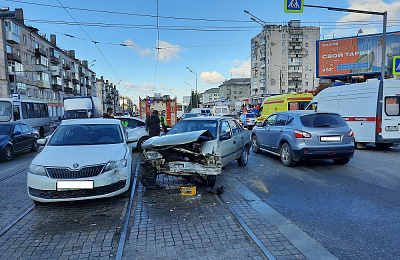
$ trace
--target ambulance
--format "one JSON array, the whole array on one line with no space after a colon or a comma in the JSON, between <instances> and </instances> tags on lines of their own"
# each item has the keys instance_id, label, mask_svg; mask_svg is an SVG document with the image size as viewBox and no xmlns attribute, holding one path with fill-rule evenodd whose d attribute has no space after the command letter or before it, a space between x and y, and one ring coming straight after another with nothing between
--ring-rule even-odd
<instances>
[{"instance_id":1,"label":"ambulance","mask_svg":"<svg viewBox=\"0 0 400 260\"><path fill-rule=\"evenodd\" d=\"M290 94L277 95L271 96L266 98L261 105L258 113L260 116L256 118L256 123L261 123L271 114L277 112L292 110L304 110L307 106L313 99L313 94L309 93L288 93Z\"/></svg>"},{"instance_id":2,"label":"ambulance","mask_svg":"<svg viewBox=\"0 0 400 260\"><path fill-rule=\"evenodd\" d=\"M395 143L400 143L400 80L392 79L379 80L375 79L362 83L330 87L323 90L316 96L308 106L307 109L314 110L321 112L337 112L345 119L354 132L355 142L360 144L373 143L379 148L389 148Z\"/></svg>"}]
</instances>

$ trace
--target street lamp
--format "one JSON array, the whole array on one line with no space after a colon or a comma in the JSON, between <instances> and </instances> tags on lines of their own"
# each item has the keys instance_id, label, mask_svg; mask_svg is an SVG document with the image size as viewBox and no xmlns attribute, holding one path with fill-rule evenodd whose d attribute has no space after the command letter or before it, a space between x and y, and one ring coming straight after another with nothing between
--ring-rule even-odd
<instances>
[{"instance_id":1,"label":"street lamp","mask_svg":"<svg viewBox=\"0 0 400 260\"><path fill-rule=\"evenodd\" d=\"M357 34L357 38L361 32L362 34L363 32L363 30L361 29L359 29Z\"/></svg>"},{"instance_id":2,"label":"street lamp","mask_svg":"<svg viewBox=\"0 0 400 260\"><path fill-rule=\"evenodd\" d=\"M257 17L252 14L247 10L244 10L244 12L250 15L251 16L252 16L251 20L260 24L264 27L266 24L266 22Z\"/></svg>"},{"instance_id":3,"label":"street lamp","mask_svg":"<svg viewBox=\"0 0 400 260\"><path fill-rule=\"evenodd\" d=\"M198 98L197 94L198 96L197 91L197 73L188 67L186 67L188 70L194 74L195 74L196 78L196 84L195 88L196 88L195 92L196 102L196 106L195 108L199 107L198 106L197 102L198 104Z\"/></svg>"}]
</instances>

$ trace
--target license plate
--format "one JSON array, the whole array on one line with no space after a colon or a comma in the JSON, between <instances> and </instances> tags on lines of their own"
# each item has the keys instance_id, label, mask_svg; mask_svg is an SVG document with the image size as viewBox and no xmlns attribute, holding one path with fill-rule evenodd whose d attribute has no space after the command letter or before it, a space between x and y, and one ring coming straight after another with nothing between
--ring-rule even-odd
<instances>
[{"instance_id":1,"label":"license plate","mask_svg":"<svg viewBox=\"0 0 400 260\"><path fill-rule=\"evenodd\" d=\"M387 131L399 131L399 130L398 126L386 126L385 129Z\"/></svg>"},{"instance_id":2,"label":"license plate","mask_svg":"<svg viewBox=\"0 0 400 260\"><path fill-rule=\"evenodd\" d=\"M341 141L341 137L339 136L321 136L320 139L321 142L339 142Z\"/></svg>"},{"instance_id":3,"label":"license plate","mask_svg":"<svg viewBox=\"0 0 400 260\"><path fill-rule=\"evenodd\" d=\"M57 189L93 189L94 185L92 180L88 180L90 181L57 181Z\"/></svg>"}]
</instances>

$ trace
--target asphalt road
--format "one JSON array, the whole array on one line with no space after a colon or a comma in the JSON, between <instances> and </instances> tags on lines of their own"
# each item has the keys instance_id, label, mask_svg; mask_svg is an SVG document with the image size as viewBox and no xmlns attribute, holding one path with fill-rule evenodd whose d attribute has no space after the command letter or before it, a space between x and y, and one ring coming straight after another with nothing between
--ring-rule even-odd
<instances>
[{"instance_id":1,"label":"asphalt road","mask_svg":"<svg viewBox=\"0 0 400 260\"><path fill-rule=\"evenodd\" d=\"M400 165L400 148L393 148L379 151L372 146L362 150L357 150L353 159L346 166L335 165L331 160L315 161L308 164L304 163L292 168L284 167L280 162L279 157L267 153L255 154L251 152L248 165L245 173L233 163L226 167L225 171L229 172L272 207L299 227L311 237L340 259L400 259L400 208L400 174L398 170Z\"/></svg>"}]
</instances>

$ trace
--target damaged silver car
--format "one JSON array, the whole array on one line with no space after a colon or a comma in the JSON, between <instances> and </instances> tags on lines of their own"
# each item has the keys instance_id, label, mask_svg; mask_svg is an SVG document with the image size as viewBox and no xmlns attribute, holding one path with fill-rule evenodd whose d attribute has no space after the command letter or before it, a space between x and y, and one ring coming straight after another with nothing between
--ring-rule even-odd
<instances>
[{"instance_id":1,"label":"damaged silver car","mask_svg":"<svg viewBox=\"0 0 400 260\"><path fill-rule=\"evenodd\" d=\"M142 144L143 153L141 169L139 177L143 186L147 187L155 185L157 174L165 174L179 176L189 180L193 177L200 178L209 187L213 187L216 181L216 176L221 173L222 167L236 159L240 166L246 166L248 161L249 150L251 146L250 132L244 129L238 122L231 118L209 117L196 117L180 121L164 136L151 138Z\"/></svg>"}]
</instances>

